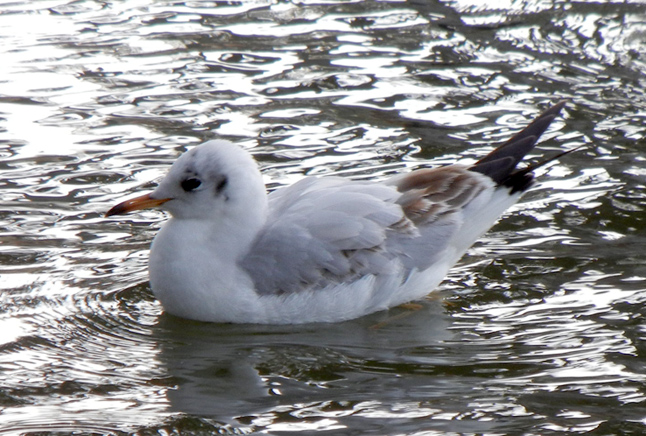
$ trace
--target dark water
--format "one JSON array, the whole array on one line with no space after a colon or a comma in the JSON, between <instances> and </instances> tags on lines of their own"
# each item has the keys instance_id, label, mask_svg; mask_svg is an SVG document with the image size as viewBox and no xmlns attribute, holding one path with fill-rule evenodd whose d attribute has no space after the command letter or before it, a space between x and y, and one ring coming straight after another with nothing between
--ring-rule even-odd
<instances>
[{"instance_id":1,"label":"dark water","mask_svg":"<svg viewBox=\"0 0 646 436\"><path fill-rule=\"evenodd\" d=\"M0 391L0 433L19 435L106 434L272 434L479 435L646 434L646 238L645 233L646 5L635 2L508 1L494 7L468 1L353 2L85 1L0 2ZM192 323L165 316L149 291L146 274L149 243L164 217L153 211L109 221L101 216L116 201L151 188L179 153L208 138L223 137L252 148L271 187L294 182L305 175L344 174L350 177L376 179L434 158L436 163L469 162L518 129L552 101L569 100L564 119L557 121L536 155L585 144L586 148L543 171L537 187L474 247L437 293L417 311L397 309L342 324L289 327L232 326Z\"/></svg>"}]
</instances>

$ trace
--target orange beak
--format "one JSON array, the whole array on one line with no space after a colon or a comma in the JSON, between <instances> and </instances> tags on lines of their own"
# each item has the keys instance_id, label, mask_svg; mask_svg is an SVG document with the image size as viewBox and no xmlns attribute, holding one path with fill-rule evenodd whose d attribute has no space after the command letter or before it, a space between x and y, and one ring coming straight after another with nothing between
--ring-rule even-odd
<instances>
[{"instance_id":1,"label":"orange beak","mask_svg":"<svg viewBox=\"0 0 646 436\"><path fill-rule=\"evenodd\" d=\"M125 214L132 211L144 209L157 207L171 200L171 198L157 199L151 198L150 194L146 194L120 203L110 209L105 215L106 218L114 215Z\"/></svg>"}]
</instances>

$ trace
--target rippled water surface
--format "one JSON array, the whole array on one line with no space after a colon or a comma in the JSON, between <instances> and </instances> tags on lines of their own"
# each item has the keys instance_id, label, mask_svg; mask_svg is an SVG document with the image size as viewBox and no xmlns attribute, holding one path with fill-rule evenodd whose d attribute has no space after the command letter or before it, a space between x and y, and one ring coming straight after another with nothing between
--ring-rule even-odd
<instances>
[{"instance_id":1,"label":"rippled water surface","mask_svg":"<svg viewBox=\"0 0 646 436\"><path fill-rule=\"evenodd\" d=\"M244 433L413 434L544 435L588 433L598 435L646 433L646 257L645 246L646 6L640 2L532 1L483 2L471 1L334 1L282 2L41 0L26 2L0 1L0 286L0 431L4 434L185 434ZM206 139L221 137L241 143L255 154L271 188L311 175L338 173L354 178L379 179L433 159L435 163L470 162L516 131L550 103L569 100L564 116L556 122L535 155L586 145L543 172L535 189L474 247L438 291L415 312L404 307L338 325L271 327L193 323L166 316L150 292L146 274L149 243L165 217L153 211L110 220L101 216L114 203L152 187L180 153Z\"/></svg>"}]
</instances>

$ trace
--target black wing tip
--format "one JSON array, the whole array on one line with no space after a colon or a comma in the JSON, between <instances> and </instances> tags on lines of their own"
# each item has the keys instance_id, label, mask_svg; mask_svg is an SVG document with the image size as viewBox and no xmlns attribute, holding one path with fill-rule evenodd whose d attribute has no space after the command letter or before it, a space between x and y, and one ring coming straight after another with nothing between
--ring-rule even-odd
<instances>
[{"instance_id":1,"label":"black wing tip","mask_svg":"<svg viewBox=\"0 0 646 436\"><path fill-rule=\"evenodd\" d=\"M549 158L544 159L512 173L501 183L501 185L510 187L512 194L516 192L522 192L531 187L533 179L533 171L549 163L559 159L564 156L589 146L589 144L584 144L571 149L563 151Z\"/></svg>"},{"instance_id":2,"label":"black wing tip","mask_svg":"<svg viewBox=\"0 0 646 436\"><path fill-rule=\"evenodd\" d=\"M531 171L553 159L544 162L537 166L531 166L524 170L516 171L516 167L526 154L532 150L540 137L568 103L564 100L553 105L538 116L526 127L500 146L478 161L470 169L488 176L493 179L496 184L511 187L512 193L525 191L531 186L533 178Z\"/></svg>"}]
</instances>

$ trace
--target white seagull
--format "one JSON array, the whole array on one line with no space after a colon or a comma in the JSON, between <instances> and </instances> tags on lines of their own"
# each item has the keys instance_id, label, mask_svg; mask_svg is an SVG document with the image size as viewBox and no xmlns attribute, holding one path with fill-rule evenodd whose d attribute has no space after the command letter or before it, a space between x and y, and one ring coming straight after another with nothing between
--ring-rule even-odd
<instances>
[{"instance_id":1,"label":"white seagull","mask_svg":"<svg viewBox=\"0 0 646 436\"><path fill-rule=\"evenodd\" d=\"M108 211L106 217L146 208L157 207L169 212L171 217L154 239L150 254L149 271L152 290L167 312L180 317L209 322L284 324L344 321L423 298L439 285L450 269L466 251L532 184L532 170L566 153L521 169L515 169L566 103L560 102L543 113L527 127L472 166L452 165L403 173L384 181L356 181L338 177L306 177L290 186L277 189L268 195L256 163L248 152L236 145L222 140L208 141L183 154L172 166L168 174L152 193L122 202Z\"/></svg>"}]
</instances>

